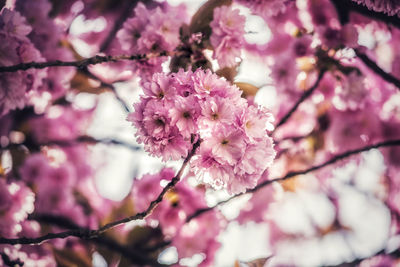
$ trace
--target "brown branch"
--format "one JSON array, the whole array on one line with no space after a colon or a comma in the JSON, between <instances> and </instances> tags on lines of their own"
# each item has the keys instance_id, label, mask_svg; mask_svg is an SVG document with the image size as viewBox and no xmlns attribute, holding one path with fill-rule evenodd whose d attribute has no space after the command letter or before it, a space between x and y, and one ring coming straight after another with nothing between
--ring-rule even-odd
<instances>
[{"instance_id":1,"label":"brown branch","mask_svg":"<svg viewBox=\"0 0 400 267\"><path fill-rule=\"evenodd\" d=\"M347 262L336 265L327 265L323 267L350 267L359 266L359 264L363 261L379 255L386 255L394 258L395 259L400 258L400 250L398 249L395 250L387 254L385 250L383 250L379 251L373 255L365 258L357 258L350 262Z\"/></svg>"},{"instance_id":2,"label":"brown branch","mask_svg":"<svg viewBox=\"0 0 400 267\"><path fill-rule=\"evenodd\" d=\"M330 0L335 7L339 17L341 24L345 24L349 22L349 18L350 12L355 12L375 20L381 21L387 24L390 24L396 27L400 28L400 18L397 16L390 16L382 12L378 12L368 9L366 6L360 5L350 0Z\"/></svg>"},{"instance_id":3,"label":"brown branch","mask_svg":"<svg viewBox=\"0 0 400 267\"><path fill-rule=\"evenodd\" d=\"M0 237L0 244L9 244L13 245L20 244L39 244L45 241L52 239L56 239L60 238L62 239L70 237L77 237L83 239L91 239L96 238L100 235L108 230L131 221L143 219L150 215L151 213L158 205L163 199L164 195L176 185L180 179L186 167L200 145L200 139L192 145L194 146L185 159L180 169L174 178L164 187L162 191L155 200L153 200L145 211L136 214L107 224L95 230L85 229L86 228L75 229L57 233L49 233L45 235L39 237L33 238L24 237L16 238L6 238Z\"/></svg>"},{"instance_id":4,"label":"brown branch","mask_svg":"<svg viewBox=\"0 0 400 267\"><path fill-rule=\"evenodd\" d=\"M118 225L123 224L129 222L133 220L143 219L151 214L151 213L162 200L164 196L169 190L173 188L180 179L182 175L185 168L195 153L197 149L200 145L200 138L193 146L193 148L185 159L180 169L174 178L164 187L162 191L156 199L151 202L148 208L144 211L136 214L130 217L125 218L105 225L97 230L92 232L92 235L98 235Z\"/></svg>"},{"instance_id":5,"label":"brown branch","mask_svg":"<svg viewBox=\"0 0 400 267\"><path fill-rule=\"evenodd\" d=\"M113 27L103 42L100 47L100 52L104 52L115 38L116 34L122 26L125 21L129 16L132 12L132 10L136 5L139 1L137 0L133 0L128 2L121 15L118 19L114 24ZM144 2L148 2L146 1L141 1Z\"/></svg>"},{"instance_id":6,"label":"brown branch","mask_svg":"<svg viewBox=\"0 0 400 267\"><path fill-rule=\"evenodd\" d=\"M78 143L96 144L100 143L105 144L109 144L122 146L134 151L142 150L141 149L141 147L130 144L123 141L109 138L105 138L97 139L93 137L89 136L79 136L77 139L69 141L51 141L47 143L43 143L38 145L49 145L68 146L72 146L77 144Z\"/></svg>"},{"instance_id":7,"label":"brown branch","mask_svg":"<svg viewBox=\"0 0 400 267\"><path fill-rule=\"evenodd\" d=\"M381 68L372 60L365 54L361 52L357 49L355 49L355 52L358 58L370 69L386 81L393 84L394 85L399 89L400 89L400 80L395 77L391 74L386 72Z\"/></svg>"},{"instance_id":8,"label":"brown branch","mask_svg":"<svg viewBox=\"0 0 400 267\"><path fill-rule=\"evenodd\" d=\"M19 266L23 266L24 264L25 263L20 260L21 259L12 260L6 253L2 252L3 253L0 253L3 263L7 266L14 267Z\"/></svg>"},{"instance_id":9,"label":"brown branch","mask_svg":"<svg viewBox=\"0 0 400 267\"><path fill-rule=\"evenodd\" d=\"M58 60L45 62L35 62L21 63L16 65L8 66L0 66L0 72L14 72L22 70L25 70L33 68L37 69L41 69L49 67L76 67L81 69L86 67L90 65L94 65L109 62L115 62L123 60L128 60L133 61L147 59L155 57L166 56L169 54L164 51L159 53L148 55L143 54L133 55L106 56L102 56L98 55L88 58L80 60L74 61L62 61Z\"/></svg>"},{"instance_id":10,"label":"brown branch","mask_svg":"<svg viewBox=\"0 0 400 267\"><path fill-rule=\"evenodd\" d=\"M153 260L146 257L141 253L123 245L112 239L106 236L102 236L86 240L88 241L107 248L108 249L119 253L123 256L128 259L135 264L145 264L155 266L164 266ZM29 215L28 219L37 221L43 223L57 226L68 229L81 229L84 231L89 231L89 229L82 227L78 225L73 221L70 218L58 215L50 214L43 214L36 213Z\"/></svg>"},{"instance_id":11,"label":"brown branch","mask_svg":"<svg viewBox=\"0 0 400 267\"><path fill-rule=\"evenodd\" d=\"M89 71L87 67L83 67L81 71L90 78L98 81L99 83L100 81L100 87L104 87L110 89L113 93L118 102L121 104L125 111L129 113L130 111L129 105L119 96L116 90L115 86L109 83L104 82L101 78Z\"/></svg>"},{"instance_id":12,"label":"brown branch","mask_svg":"<svg viewBox=\"0 0 400 267\"><path fill-rule=\"evenodd\" d=\"M81 143L92 144L96 144L100 143L105 144L122 146L134 151L138 151L142 149L140 146L136 146L132 144L123 141L110 138L103 138L97 139L93 137L84 135L86 136L80 136L75 139L71 140L50 141L43 143L36 143L31 140L27 140L20 144L14 144L12 143L4 147L0 147L0 151L9 149L15 147L21 146L22 145L27 147L28 149L39 150L41 146L54 146L67 147L76 145Z\"/></svg>"},{"instance_id":13,"label":"brown branch","mask_svg":"<svg viewBox=\"0 0 400 267\"><path fill-rule=\"evenodd\" d=\"M324 75L326 71L325 69L322 69L319 74L317 79L313 86L306 90L300 98L295 104L288 112L278 123L272 133L276 131L276 129L280 127L282 125L290 118L300 105L303 102L309 97L311 96L311 95L318 86Z\"/></svg>"},{"instance_id":14,"label":"brown branch","mask_svg":"<svg viewBox=\"0 0 400 267\"><path fill-rule=\"evenodd\" d=\"M391 140L382 142L375 144L352 150L343 153L335 156L323 163L316 165L304 170L296 171L292 171L288 172L285 176L264 181L253 188L248 190L245 192L234 195L227 199L219 202L213 206L197 210L191 215L187 218L186 222L188 222L202 214L209 211L238 197L246 194L253 193L266 186L271 184L275 182L281 182L289 179L299 175L304 175L309 173L320 169L335 163L341 160L349 157L356 154L373 149L382 147L395 146L400 146L400 139L396 140Z\"/></svg>"}]
</instances>

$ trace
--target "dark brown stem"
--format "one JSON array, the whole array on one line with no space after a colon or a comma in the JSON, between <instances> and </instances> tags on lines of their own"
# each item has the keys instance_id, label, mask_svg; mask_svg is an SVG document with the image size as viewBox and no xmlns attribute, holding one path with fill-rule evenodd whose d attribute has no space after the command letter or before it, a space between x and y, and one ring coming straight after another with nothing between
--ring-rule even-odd
<instances>
[{"instance_id":1,"label":"dark brown stem","mask_svg":"<svg viewBox=\"0 0 400 267\"><path fill-rule=\"evenodd\" d=\"M358 258L350 262L340 263L342 264L336 265L329 265L323 267L352 267L359 266L360 263L364 260L380 255L385 255L393 257L393 259L395 259L400 258L400 250L398 249L394 251L389 253L386 253L385 250L382 250L376 253L372 256L364 258Z\"/></svg>"},{"instance_id":2,"label":"dark brown stem","mask_svg":"<svg viewBox=\"0 0 400 267\"><path fill-rule=\"evenodd\" d=\"M349 16L350 12L355 12L375 20L381 21L387 24L390 24L396 27L400 28L400 18L396 16L390 16L384 13L380 12L376 12L372 10L369 10L366 6L360 5L350 0L330 0L335 7L337 11L341 24L345 24L349 22Z\"/></svg>"},{"instance_id":3,"label":"dark brown stem","mask_svg":"<svg viewBox=\"0 0 400 267\"><path fill-rule=\"evenodd\" d=\"M99 143L111 145L115 145L122 146L134 151L138 151L141 150L141 147L130 144L123 141L109 138L105 138L97 139L93 137L89 136L80 136L75 139L71 140L59 141L51 141L43 143L38 143L40 144L35 143L9 144L8 146L1 148L0 146L0 151L10 149L10 148L19 146L24 145L29 149L32 148L38 150L39 150L40 146L57 146L64 147L75 146L75 145L83 143L88 144L97 144Z\"/></svg>"},{"instance_id":4,"label":"dark brown stem","mask_svg":"<svg viewBox=\"0 0 400 267\"><path fill-rule=\"evenodd\" d=\"M139 1L137 0L132 0L127 3L125 8L123 10L122 14L114 24L113 27L103 42L100 47L100 52L104 52L115 38L116 34L118 31L122 26L126 19L131 15L132 11ZM142 2L149 2L144 0L143 0Z\"/></svg>"},{"instance_id":5,"label":"dark brown stem","mask_svg":"<svg viewBox=\"0 0 400 267\"><path fill-rule=\"evenodd\" d=\"M355 49L355 52L358 58L370 69L386 81L393 84L394 85L400 90L400 80L395 77L391 74L386 72L382 69L372 60L365 54L361 52L357 49Z\"/></svg>"},{"instance_id":6,"label":"dark brown stem","mask_svg":"<svg viewBox=\"0 0 400 267\"><path fill-rule=\"evenodd\" d=\"M308 98L310 97L312 93L316 90L326 71L325 69L322 69L319 74L318 77L313 86L306 90L300 98L288 112L278 123L273 131L274 132L288 120L298 108L302 102L303 102Z\"/></svg>"},{"instance_id":7,"label":"dark brown stem","mask_svg":"<svg viewBox=\"0 0 400 267\"><path fill-rule=\"evenodd\" d=\"M153 260L146 257L137 251L134 250L122 245L116 241L108 237L103 235L95 238L89 239L88 241L107 248L108 249L120 253L124 257L128 259L135 264L145 264L155 266L164 266ZM53 225L68 229L80 229L84 231L89 231L89 229L82 227L78 225L73 221L70 218L58 215L48 214L41 214L35 213L30 215L29 215L28 219L51 225Z\"/></svg>"},{"instance_id":8,"label":"dark brown stem","mask_svg":"<svg viewBox=\"0 0 400 267\"><path fill-rule=\"evenodd\" d=\"M115 62L123 60L128 60L133 61L156 57L165 56L167 55L167 52L160 52L160 53L149 55L142 54L134 55L105 56L98 55L88 58L80 60L74 61L62 61L58 60L45 62L33 62L21 63L16 65L8 66L0 66L0 72L14 72L22 70L25 70L33 68L37 69L41 69L49 67L62 67L71 66L76 67L82 69L90 65L94 65L103 63L108 62Z\"/></svg>"},{"instance_id":9,"label":"dark brown stem","mask_svg":"<svg viewBox=\"0 0 400 267\"><path fill-rule=\"evenodd\" d=\"M7 266L13 267L20 266L24 266L24 264L20 259L12 260L10 258L6 253L2 252L1 254L0 252L1 258L2 260L6 267Z\"/></svg>"},{"instance_id":10,"label":"dark brown stem","mask_svg":"<svg viewBox=\"0 0 400 267\"><path fill-rule=\"evenodd\" d=\"M39 244L45 241L52 239L56 239L60 238L62 239L70 237L77 237L83 239L91 239L96 238L100 235L108 230L131 221L143 219L150 215L151 213L158 205L163 199L164 195L176 185L180 179L186 167L200 145L200 138L195 144L194 142L192 149L187 156L184 161L180 169L174 178L164 187L162 191L155 200L153 200L145 211L136 214L107 224L95 230L92 230L83 228L75 229L57 233L49 233L45 235L39 237L33 238L24 237L16 238L6 238L0 237L0 244L9 244L13 245L20 244Z\"/></svg>"},{"instance_id":11,"label":"dark brown stem","mask_svg":"<svg viewBox=\"0 0 400 267\"><path fill-rule=\"evenodd\" d=\"M121 104L125 111L129 113L130 111L129 105L119 96L114 85L109 83L104 82L101 78L89 71L87 67L84 67L81 71L90 78L96 80L100 82L100 87L104 87L110 89L113 93L118 102Z\"/></svg>"},{"instance_id":12,"label":"dark brown stem","mask_svg":"<svg viewBox=\"0 0 400 267\"><path fill-rule=\"evenodd\" d=\"M269 185L275 182L281 182L289 179L299 175L303 175L320 169L333 164L341 160L362 152L382 147L396 146L400 146L400 139L398 140L390 140L371 145L356 149L348 151L333 157L329 160L323 163L316 165L304 170L288 172L285 176L279 178L275 178L270 180L267 180L259 184L255 187L246 191L247 192L240 193L229 198L225 200L219 202L213 206L201 209L198 210L188 217L186 221L188 222L204 213L212 210L217 207L230 201L238 197L246 194L253 193L264 187Z\"/></svg>"}]
</instances>

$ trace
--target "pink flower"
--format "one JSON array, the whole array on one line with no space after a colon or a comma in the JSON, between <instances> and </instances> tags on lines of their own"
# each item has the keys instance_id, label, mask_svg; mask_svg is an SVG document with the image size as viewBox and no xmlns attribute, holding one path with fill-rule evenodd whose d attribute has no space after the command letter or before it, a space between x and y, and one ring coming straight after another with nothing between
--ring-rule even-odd
<instances>
[{"instance_id":1,"label":"pink flower","mask_svg":"<svg viewBox=\"0 0 400 267\"><path fill-rule=\"evenodd\" d=\"M32 31L32 27L27 24L25 17L21 16L20 12L12 11L10 9L4 8L1 13L0 20L0 29L5 32L9 35L21 40L26 40L26 36Z\"/></svg>"},{"instance_id":2,"label":"pink flower","mask_svg":"<svg viewBox=\"0 0 400 267\"><path fill-rule=\"evenodd\" d=\"M204 128L216 125L218 123L231 123L234 119L234 112L233 108L225 99L218 97L214 97L206 101L205 101L201 107L201 114L202 112L201 123Z\"/></svg>"},{"instance_id":3,"label":"pink flower","mask_svg":"<svg viewBox=\"0 0 400 267\"><path fill-rule=\"evenodd\" d=\"M248 137L252 140L256 138L263 138L266 134L266 130L268 126L272 126L272 116L267 110L263 110L254 106L249 106L248 108L243 110L242 113L238 119L238 124L244 131Z\"/></svg>"},{"instance_id":4,"label":"pink flower","mask_svg":"<svg viewBox=\"0 0 400 267\"><path fill-rule=\"evenodd\" d=\"M204 146L211 148L213 154L222 164L226 163L232 165L236 164L243 154L244 149L245 145L244 139L245 137L242 132L232 127L222 125L221 127L215 128L212 133L210 138L204 140Z\"/></svg>"},{"instance_id":5,"label":"pink flower","mask_svg":"<svg viewBox=\"0 0 400 267\"><path fill-rule=\"evenodd\" d=\"M176 93L175 87L173 86L172 79L168 76L167 76L162 73L155 73L152 78L152 81L144 84L143 89L145 95L153 98L160 99L160 100L166 98L166 99L170 99L174 97Z\"/></svg>"},{"instance_id":6,"label":"pink flower","mask_svg":"<svg viewBox=\"0 0 400 267\"><path fill-rule=\"evenodd\" d=\"M146 54L150 52L173 51L180 42L179 37L179 29L182 23L186 21L186 17L185 6L173 7L169 6L166 2L161 8L157 7L151 10L147 9L143 3L139 3L135 9L135 17L128 19L124 24L122 29L117 33L117 37L123 49L132 53L139 53Z\"/></svg>"},{"instance_id":7,"label":"pink flower","mask_svg":"<svg viewBox=\"0 0 400 267\"><path fill-rule=\"evenodd\" d=\"M230 85L227 81L215 74L214 74L209 70L205 71L201 70L197 70L199 71L194 72L192 78L195 92L201 97L206 97L211 96L213 97L218 96L224 98L230 98L230 103L234 103L242 101L241 97L241 93L239 89L235 86Z\"/></svg>"},{"instance_id":8,"label":"pink flower","mask_svg":"<svg viewBox=\"0 0 400 267\"><path fill-rule=\"evenodd\" d=\"M365 6L369 9L378 12L382 12L387 14L391 16L399 15L400 13L400 4L398 1L392 0L351 0L361 5Z\"/></svg>"},{"instance_id":9,"label":"pink flower","mask_svg":"<svg viewBox=\"0 0 400 267\"><path fill-rule=\"evenodd\" d=\"M89 123L94 110L93 109L83 110L76 109L69 106L53 106L45 115L31 119L29 122L33 135L38 142L72 140L82 135L85 131Z\"/></svg>"},{"instance_id":10,"label":"pink flower","mask_svg":"<svg viewBox=\"0 0 400 267\"><path fill-rule=\"evenodd\" d=\"M138 40L142 37L142 32L145 27L148 23L150 16L150 12L146 8L143 3L140 2L135 9L136 16L131 18L127 19L123 25L123 28L117 33L117 37L120 43L123 50L129 51L132 53L137 53L141 52L139 47L137 44Z\"/></svg>"},{"instance_id":11,"label":"pink flower","mask_svg":"<svg viewBox=\"0 0 400 267\"><path fill-rule=\"evenodd\" d=\"M0 235L6 237L15 237L16 234L21 231L20 223L26 219L28 215L33 212L34 208L34 203L35 197L31 190L22 183L14 183L7 184L4 179L0 179Z\"/></svg>"},{"instance_id":12,"label":"pink flower","mask_svg":"<svg viewBox=\"0 0 400 267\"><path fill-rule=\"evenodd\" d=\"M25 75L18 73L9 74L11 73L4 73L0 75L0 115L3 115L7 113L11 110L18 109L16 108L22 109L25 105L27 101L26 93L27 87L25 81Z\"/></svg>"},{"instance_id":13,"label":"pink flower","mask_svg":"<svg viewBox=\"0 0 400 267\"><path fill-rule=\"evenodd\" d=\"M311 49L312 37L313 36L308 35L304 35L298 38L294 41L292 46L293 52L296 57L301 57L310 55L313 51L313 49Z\"/></svg>"},{"instance_id":14,"label":"pink flower","mask_svg":"<svg viewBox=\"0 0 400 267\"><path fill-rule=\"evenodd\" d=\"M190 137L191 134L195 134L197 131L197 119L199 111L199 107L197 101L194 97L187 97L185 98L177 96L173 108L169 111L169 115L171 118L171 123L176 126L184 137Z\"/></svg>"},{"instance_id":15,"label":"pink flower","mask_svg":"<svg viewBox=\"0 0 400 267\"><path fill-rule=\"evenodd\" d=\"M344 111L333 110L330 114L330 118L331 122L326 137L326 142L330 150L334 152L341 152L361 147L364 145L372 143L380 137L382 133L382 127L377 116L377 113L371 105L367 105L361 112L359 110L355 111L348 110Z\"/></svg>"},{"instance_id":16,"label":"pink flower","mask_svg":"<svg viewBox=\"0 0 400 267\"><path fill-rule=\"evenodd\" d=\"M210 24L212 31L210 38L211 43L214 48L214 52L213 57L217 59L220 67L231 67L236 65L235 57L240 57L242 45L244 41L244 31L245 17L239 14L239 9L232 9L232 6L225 6L218 7L214 9L214 13L213 20Z\"/></svg>"},{"instance_id":17,"label":"pink flower","mask_svg":"<svg viewBox=\"0 0 400 267\"><path fill-rule=\"evenodd\" d=\"M234 176L233 168L229 165L223 164L220 163L213 154L211 148L201 145L197 156L192 160L191 165L199 179L206 183L211 185L216 188L220 188L225 187L230 177Z\"/></svg>"},{"instance_id":18,"label":"pink flower","mask_svg":"<svg viewBox=\"0 0 400 267\"><path fill-rule=\"evenodd\" d=\"M47 177L48 174L50 170L50 167L48 163L48 159L43 155L39 153L35 153L37 154L32 154L25 160L23 165L22 166L19 170L20 173L23 179L28 182L36 182L43 177Z\"/></svg>"},{"instance_id":19,"label":"pink flower","mask_svg":"<svg viewBox=\"0 0 400 267\"><path fill-rule=\"evenodd\" d=\"M266 169L272 165L273 160L275 157L275 152L273 149L273 143L271 138L266 138L253 144L248 145L242 158L239 163L235 167L235 172L238 174L256 174L260 177Z\"/></svg>"},{"instance_id":20,"label":"pink flower","mask_svg":"<svg viewBox=\"0 0 400 267\"><path fill-rule=\"evenodd\" d=\"M150 100L147 104L144 113L143 124L147 134L157 139L161 139L168 136L171 130L171 126L170 121L168 114L168 109L158 102L154 100Z\"/></svg>"},{"instance_id":21,"label":"pink flower","mask_svg":"<svg viewBox=\"0 0 400 267\"><path fill-rule=\"evenodd\" d=\"M151 201L155 200L157 196L158 196L162 189L160 182L163 178L158 174L150 175L152 174L145 174L139 179L135 179L133 184L132 195L134 202L136 212L141 212L145 210L149 205Z\"/></svg>"},{"instance_id":22,"label":"pink flower","mask_svg":"<svg viewBox=\"0 0 400 267\"><path fill-rule=\"evenodd\" d=\"M263 17L266 17L275 16L282 12L284 12L286 8L286 2L288 2L288 0L237 0L237 2L246 6L250 8L252 12Z\"/></svg>"},{"instance_id":23,"label":"pink flower","mask_svg":"<svg viewBox=\"0 0 400 267\"><path fill-rule=\"evenodd\" d=\"M270 165L275 154L271 140L268 136L266 129L271 124L272 118L268 111L248 104L247 100L241 97L241 92L238 87L233 86L210 71L197 70L193 73L181 71L175 74L154 74L151 81L145 85L145 96L140 97L140 102L135 104L135 112L129 115L128 119L137 129L136 135L138 142L145 144L145 150L152 155L161 157L164 161L170 159L179 159L186 156L196 138L200 138L202 142L198 151L199 155L194 157L192 164L194 171L203 181L216 187L225 187L230 183L235 185L234 191L242 191L255 185L263 173ZM237 175L241 176L237 182L232 182ZM170 94L165 92L176 92Z\"/></svg>"},{"instance_id":24,"label":"pink flower","mask_svg":"<svg viewBox=\"0 0 400 267\"><path fill-rule=\"evenodd\" d=\"M293 92L297 90L296 81L299 71L297 67L293 62L294 60L290 55L284 54L275 58L275 62L272 67L271 76L273 79L278 90L282 92Z\"/></svg>"},{"instance_id":25,"label":"pink flower","mask_svg":"<svg viewBox=\"0 0 400 267\"><path fill-rule=\"evenodd\" d=\"M354 71L347 75L342 83L342 87L338 95L342 103L348 108L353 110L363 108L367 100L370 93L365 86L364 77L356 71Z\"/></svg>"}]
</instances>

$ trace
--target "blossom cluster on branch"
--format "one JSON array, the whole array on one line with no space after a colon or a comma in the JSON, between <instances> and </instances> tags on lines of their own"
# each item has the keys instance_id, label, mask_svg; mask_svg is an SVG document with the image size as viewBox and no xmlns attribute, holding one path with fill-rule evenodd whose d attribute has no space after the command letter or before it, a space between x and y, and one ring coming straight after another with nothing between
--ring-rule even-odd
<instances>
[{"instance_id":1,"label":"blossom cluster on branch","mask_svg":"<svg viewBox=\"0 0 400 267\"><path fill-rule=\"evenodd\" d=\"M110 0L7 0L0 3L0 266L97 266L102 262L108 266L319 266L344 264L366 266L396 266L400 261L398 239L400 235L400 43L399 3L391 0L207 0L194 8L183 1L177 6L166 1ZM251 245L229 238L233 230L264 229L262 234L245 236L252 239ZM118 200L106 197L111 189L99 182L105 175L112 188L122 184ZM225 252L233 240L242 252ZM119 162L113 172L107 171L113 160ZM114 102L123 106L122 110L112 106ZM262 78L252 80L259 72ZM263 243L269 244L258 253ZM128 153L134 160L127 162Z\"/></svg>"}]
</instances>

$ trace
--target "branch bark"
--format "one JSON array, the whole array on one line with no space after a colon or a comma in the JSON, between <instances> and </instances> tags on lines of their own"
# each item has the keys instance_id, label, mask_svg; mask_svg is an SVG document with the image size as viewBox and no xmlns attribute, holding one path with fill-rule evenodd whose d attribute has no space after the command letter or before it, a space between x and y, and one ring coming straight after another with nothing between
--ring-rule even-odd
<instances>
[{"instance_id":1,"label":"branch bark","mask_svg":"<svg viewBox=\"0 0 400 267\"><path fill-rule=\"evenodd\" d=\"M134 264L145 264L153 266L166 266L146 257L139 252L129 248L106 236L102 236L97 238L89 239L88 241L96 244L106 248L112 251L118 252L124 257L130 260ZM39 214L33 213L28 218L29 220L33 220L51 225L55 225L63 228L70 229L82 229L88 231L88 229L80 226L67 217L57 215L49 214Z\"/></svg>"},{"instance_id":2,"label":"branch bark","mask_svg":"<svg viewBox=\"0 0 400 267\"><path fill-rule=\"evenodd\" d=\"M355 12L375 20L377 20L394 26L400 28L400 18L396 16L389 16L384 13L380 12L376 12L372 10L369 10L366 6L360 5L350 0L330 0L335 7L339 17L341 24L345 24L349 22L349 18L350 12Z\"/></svg>"},{"instance_id":3,"label":"branch bark","mask_svg":"<svg viewBox=\"0 0 400 267\"><path fill-rule=\"evenodd\" d=\"M291 171L282 177L267 180L259 184L255 187L244 192L233 196L225 200L219 202L213 206L197 210L191 215L187 218L186 222L188 222L204 213L212 210L217 207L230 201L240 196L258 191L258 190L275 182L281 182L289 179L299 175L304 175L317 170L321 169L325 167L333 164L341 160L349 157L353 155L373 149L384 147L395 146L400 146L400 139L396 140L390 140L371 145L356 149L345 152L341 154L335 156L321 164L315 165L307 169L303 170L295 171Z\"/></svg>"},{"instance_id":4,"label":"branch bark","mask_svg":"<svg viewBox=\"0 0 400 267\"><path fill-rule=\"evenodd\" d=\"M77 237L83 239L91 239L99 237L100 235L108 230L131 221L143 219L150 215L153 211L163 199L164 195L176 185L179 181L186 167L200 145L200 138L195 144L194 142L192 149L187 156L184 161L180 169L174 178L164 187L162 191L155 200L153 200L145 211L136 214L107 224L95 230L92 230L83 228L68 230L63 232L55 233L49 233L45 235L39 237L33 238L24 237L16 238L6 238L0 237L0 244L9 244L13 245L20 244L40 244L45 241L61 238L62 239L70 237Z\"/></svg>"},{"instance_id":5,"label":"branch bark","mask_svg":"<svg viewBox=\"0 0 400 267\"><path fill-rule=\"evenodd\" d=\"M278 123L272 133L274 132L288 120L298 108L302 102L303 102L308 98L309 98L314 91L318 88L319 84L323 77L326 71L325 69L322 69L319 74L317 79L313 86L306 90L300 98L288 112Z\"/></svg>"},{"instance_id":6,"label":"branch bark","mask_svg":"<svg viewBox=\"0 0 400 267\"><path fill-rule=\"evenodd\" d=\"M122 26L125 21L129 16L132 12L132 9L136 6L139 1L140 0L133 0L128 2L121 15L118 19L114 24L113 27L108 35L103 42L100 47L100 52L104 52L109 46L115 37L117 32ZM144 2L149 2L147 1L141 1Z\"/></svg>"},{"instance_id":7,"label":"branch bark","mask_svg":"<svg viewBox=\"0 0 400 267\"><path fill-rule=\"evenodd\" d=\"M116 89L114 85L103 81L101 78L89 71L87 67L83 67L81 71L90 78L96 80L100 82L100 86L103 87L110 89L113 93L118 102L119 102L126 112L129 113L130 111L129 105L119 96Z\"/></svg>"},{"instance_id":8,"label":"branch bark","mask_svg":"<svg viewBox=\"0 0 400 267\"><path fill-rule=\"evenodd\" d=\"M400 90L400 80L395 77L391 74L386 72L382 69L372 60L365 54L360 51L361 50L355 49L355 52L358 58L370 69L386 81L394 85Z\"/></svg>"},{"instance_id":9,"label":"branch bark","mask_svg":"<svg viewBox=\"0 0 400 267\"><path fill-rule=\"evenodd\" d=\"M63 147L67 147L76 145L81 143L90 144L98 144L98 143L115 145L122 146L134 151L138 151L142 149L140 146L136 146L126 142L119 140L109 138L105 138L97 139L93 137L84 135L77 138L73 140L57 141L51 141L44 143L38 143L26 142L19 144L14 144L12 143L4 147L0 147L0 151L5 150L22 145L26 146L29 150L31 148L39 150L40 146L50 146L54 145Z\"/></svg>"},{"instance_id":10,"label":"branch bark","mask_svg":"<svg viewBox=\"0 0 400 267\"><path fill-rule=\"evenodd\" d=\"M21 63L16 65L8 66L0 66L0 73L9 72L14 72L22 70L25 70L33 68L37 69L41 69L49 67L76 67L82 69L90 65L94 65L109 62L115 62L123 60L127 60L132 61L140 60L163 56L167 56L169 54L164 51L159 53L146 55L146 54L129 55L109 56L102 56L98 55L88 58L80 60L74 61L62 61L58 60L45 62L33 62Z\"/></svg>"}]
</instances>

